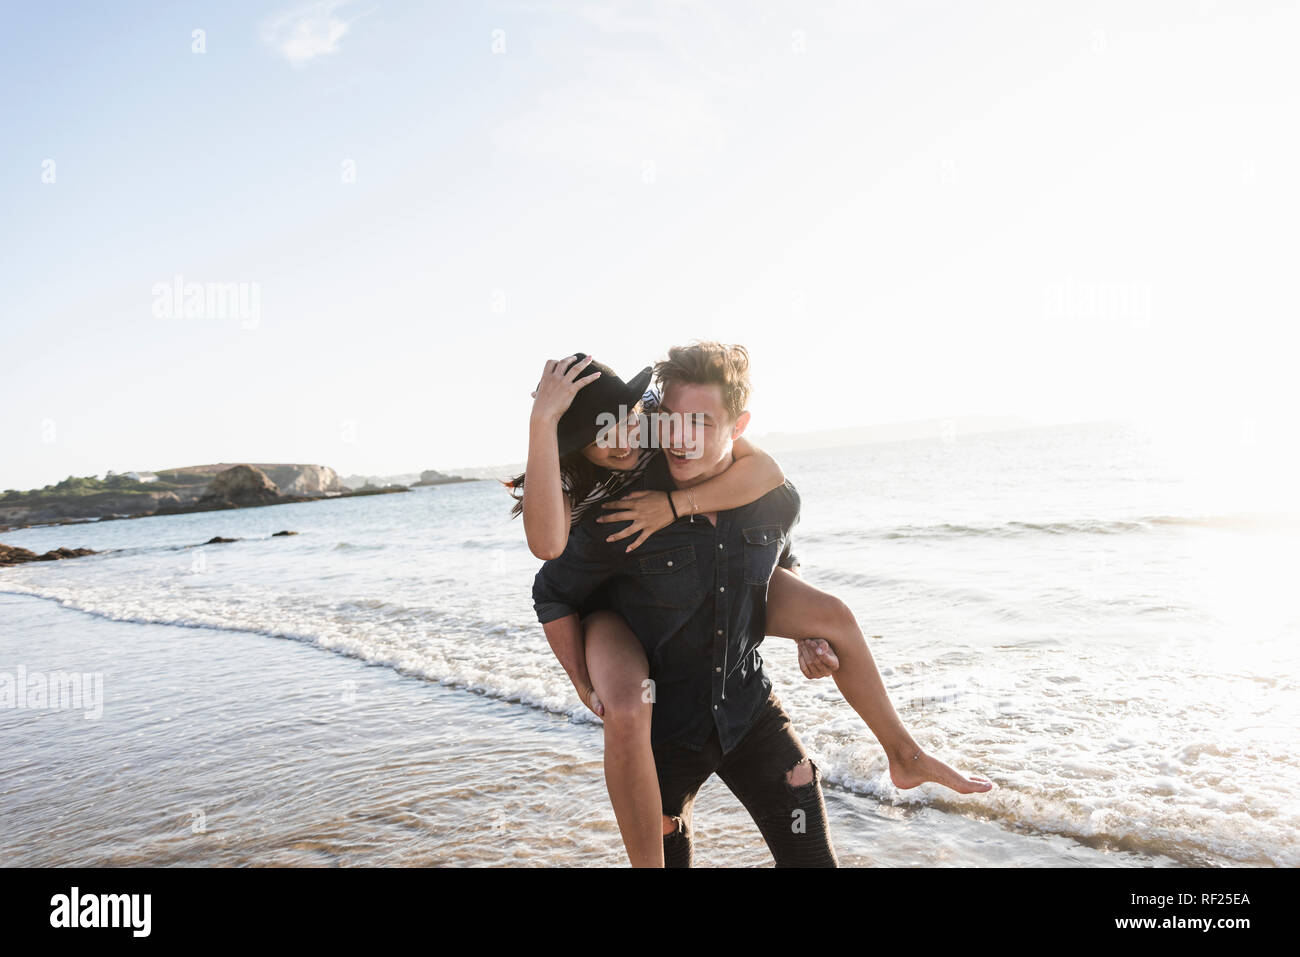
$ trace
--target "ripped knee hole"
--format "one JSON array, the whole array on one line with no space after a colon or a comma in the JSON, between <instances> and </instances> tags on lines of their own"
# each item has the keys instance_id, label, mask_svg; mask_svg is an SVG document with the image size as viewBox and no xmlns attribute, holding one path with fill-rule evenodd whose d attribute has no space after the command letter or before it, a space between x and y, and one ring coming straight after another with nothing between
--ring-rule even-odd
<instances>
[{"instance_id":1,"label":"ripped knee hole","mask_svg":"<svg viewBox=\"0 0 1300 957\"><path fill-rule=\"evenodd\" d=\"M814 773L813 766L809 758L805 757L786 773L786 783L793 787L800 787L812 784L814 779Z\"/></svg>"}]
</instances>

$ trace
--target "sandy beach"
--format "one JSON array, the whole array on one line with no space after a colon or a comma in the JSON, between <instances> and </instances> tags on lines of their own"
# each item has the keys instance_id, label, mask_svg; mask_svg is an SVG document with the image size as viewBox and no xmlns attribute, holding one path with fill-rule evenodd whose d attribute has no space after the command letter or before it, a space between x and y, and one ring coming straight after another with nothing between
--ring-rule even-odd
<instances>
[{"instance_id":1,"label":"sandy beach","mask_svg":"<svg viewBox=\"0 0 1300 957\"><path fill-rule=\"evenodd\" d=\"M6 821L0 851L10 865L401 866L621 866L625 860L602 780L599 729L529 707L410 677L288 640L240 632L111 621L31 597L0 595L0 663L34 660L30 639L41 634L40 667L104 672L104 716L90 721L79 710L0 710L0 804ZM1150 855L1098 851L1066 838L1016 833L996 823L925 808L891 807L829 786L825 797L841 863L851 866L1147 866L1173 863ZM701 793L696 816L699 865L770 866L759 834L729 792L714 778Z\"/></svg>"}]
</instances>

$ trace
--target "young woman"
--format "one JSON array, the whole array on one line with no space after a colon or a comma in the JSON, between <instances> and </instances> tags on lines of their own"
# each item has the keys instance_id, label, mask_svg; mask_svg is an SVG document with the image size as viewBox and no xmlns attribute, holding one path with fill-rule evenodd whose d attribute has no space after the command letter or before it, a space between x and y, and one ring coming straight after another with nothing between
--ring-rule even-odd
<instances>
[{"instance_id":1,"label":"young woman","mask_svg":"<svg viewBox=\"0 0 1300 957\"><path fill-rule=\"evenodd\" d=\"M619 497L658 452L644 447L637 432L639 412L652 410L658 395L648 390L649 367L627 384L590 357L580 354L547 362L534 397L526 471L508 484L517 499L511 513L523 515L528 545L535 556L546 561L563 553L570 527L593 507L608 511L597 522L630 524L608 537L613 542L636 536L627 547L630 552L679 515L730 509L748 504L785 482L778 464L742 437L734 443L734 462L725 472L691 489L691 495L635 492ZM663 866L663 834L671 833L676 823L663 815L650 737L651 705L641 700L649 669L643 647L622 618L596 597L581 610L586 670L572 677L580 699L604 721L606 783L632 866ZM893 784L903 790L932 780L961 793L988 791L993 783L979 776L966 777L920 749L895 712L856 619L843 601L808 584L792 571L777 567L768 587L767 634L798 641L800 668L809 679L832 674L847 701L864 720L887 752ZM598 409L621 426L588 442L595 407L622 405ZM811 768L792 770L791 784L809 783ZM603 375L606 382L575 405L577 395ZM641 394L641 403L624 403ZM601 402L589 401L599 390Z\"/></svg>"}]
</instances>

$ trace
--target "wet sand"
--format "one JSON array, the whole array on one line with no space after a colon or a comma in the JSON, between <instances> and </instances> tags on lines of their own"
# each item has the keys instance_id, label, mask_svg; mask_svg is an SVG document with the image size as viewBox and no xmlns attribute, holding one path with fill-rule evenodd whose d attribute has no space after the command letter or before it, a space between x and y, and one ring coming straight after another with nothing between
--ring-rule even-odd
<instances>
[{"instance_id":1,"label":"wet sand","mask_svg":"<svg viewBox=\"0 0 1300 957\"><path fill-rule=\"evenodd\" d=\"M9 865L412 866L623 866L626 861L603 783L600 728L532 707L408 676L298 642L242 632L113 621L30 597L0 593L0 670L103 672L103 716L89 721L80 710L0 709L0 854ZM887 804L830 786L825 794L837 851L845 866L1149 866L1175 863L1165 858L1090 848L1066 837L1030 833L968 813ZM702 791L696 807L697 865L770 866L771 860L751 820L716 777Z\"/></svg>"}]
</instances>

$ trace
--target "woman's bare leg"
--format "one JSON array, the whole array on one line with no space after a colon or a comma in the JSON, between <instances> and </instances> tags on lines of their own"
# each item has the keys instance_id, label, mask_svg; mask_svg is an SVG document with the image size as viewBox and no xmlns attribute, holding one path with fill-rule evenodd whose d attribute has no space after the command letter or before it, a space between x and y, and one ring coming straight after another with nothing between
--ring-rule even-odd
<instances>
[{"instance_id":1,"label":"woman's bare leg","mask_svg":"<svg viewBox=\"0 0 1300 957\"><path fill-rule=\"evenodd\" d=\"M642 645L621 616L609 611L596 611L583 619L587 666L593 686L604 707L604 766L607 789L632 867L664 867L661 795L650 741L652 698L647 692L648 664Z\"/></svg>"},{"instance_id":2,"label":"woman's bare leg","mask_svg":"<svg viewBox=\"0 0 1300 957\"><path fill-rule=\"evenodd\" d=\"M791 571L778 567L770 580L767 607L767 634L791 639L822 638L829 643L840 663L833 676L845 699L864 720L887 753L892 781L900 789L911 788L932 780L962 794L991 790L992 782L980 775L966 776L924 752L912 738L893 707L870 650L852 612L842 600L807 583Z\"/></svg>"}]
</instances>

